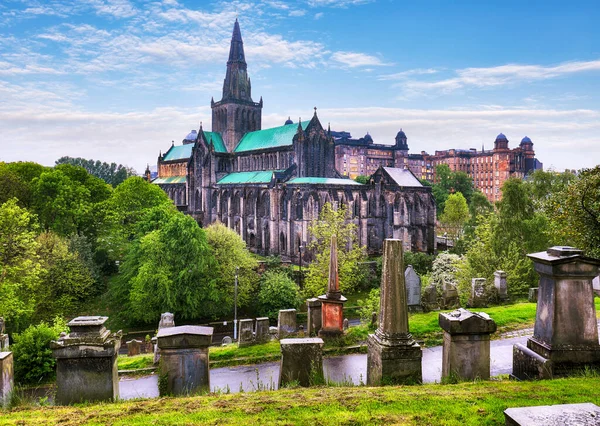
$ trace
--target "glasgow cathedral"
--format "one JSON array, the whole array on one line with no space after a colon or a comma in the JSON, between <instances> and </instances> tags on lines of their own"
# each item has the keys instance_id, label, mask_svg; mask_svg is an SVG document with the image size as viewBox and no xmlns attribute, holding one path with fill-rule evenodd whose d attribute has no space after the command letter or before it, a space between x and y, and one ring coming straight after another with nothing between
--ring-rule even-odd
<instances>
[{"instance_id":1,"label":"glasgow cathedral","mask_svg":"<svg viewBox=\"0 0 600 426\"><path fill-rule=\"evenodd\" d=\"M336 167L336 133L322 126L315 110L311 120L294 123L289 118L282 126L266 129L261 128L263 101L253 102L239 23L235 21L221 100L212 102L212 128L209 132L201 126L186 136L181 145L173 145L158 157L158 177L152 181L164 190L180 210L193 216L203 227L218 220L236 231L245 241L249 249L257 253L295 259L309 240L308 228L311 221L318 218L322 206L328 202L336 206L344 205L349 213L349 219L357 225L359 243L372 253L380 252L384 238L401 238L404 242L405 250L431 252L435 251L435 233L436 208L430 188L422 185L409 169L396 168L393 149L388 162L378 167L370 176L367 184L361 184L344 176Z\"/></svg>"}]
</instances>

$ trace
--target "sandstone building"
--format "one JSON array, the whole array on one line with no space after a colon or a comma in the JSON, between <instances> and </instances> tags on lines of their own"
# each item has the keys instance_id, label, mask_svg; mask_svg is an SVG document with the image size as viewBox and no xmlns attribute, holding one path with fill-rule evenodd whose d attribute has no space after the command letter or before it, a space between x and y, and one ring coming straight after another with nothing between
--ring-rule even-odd
<instances>
[{"instance_id":1,"label":"sandstone building","mask_svg":"<svg viewBox=\"0 0 600 426\"><path fill-rule=\"evenodd\" d=\"M342 176L336 163L336 151L341 144L336 144L333 132L323 128L315 112L310 120L295 123L288 119L283 126L262 130L261 121L263 101L253 102L239 23L235 21L221 100L212 102L212 130L192 130L179 146L174 144L158 158L158 178L152 181L164 190L181 210L191 215L204 226L219 220L236 231L246 242L250 249L263 254L278 254L285 258L297 259L299 251L309 241L308 226L327 202L346 206L358 228L359 242L371 252L380 252L384 238L402 238L407 250L433 252L435 248L435 205L430 188L423 186L408 169L396 168L394 160L368 170L373 172L369 184L363 185ZM395 151L381 147L381 158L395 157ZM404 148L405 140L396 148Z\"/></svg>"}]
</instances>

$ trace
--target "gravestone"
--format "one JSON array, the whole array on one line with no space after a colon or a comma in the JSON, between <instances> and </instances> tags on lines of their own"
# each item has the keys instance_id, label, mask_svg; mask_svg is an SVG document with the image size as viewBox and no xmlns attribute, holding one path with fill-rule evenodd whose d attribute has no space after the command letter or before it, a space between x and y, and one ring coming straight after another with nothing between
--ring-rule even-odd
<instances>
[{"instance_id":1,"label":"gravestone","mask_svg":"<svg viewBox=\"0 0 600 426\"><path fill-rule=\"evenodd\" d=\"M594 293L598 296L600 296L600 276L598 276L594 278L592 282L593 284L593 289Z\"/></svg>"},{"instance_id":2,"label":"gravestone","mask_svg":"<svg viewBox=\"0 0 600 426\"><path fill-rule=\"evenodd\" d=\"M273 341L278 339L278 327L272 326L270 326L269 329L270 341Z\"/></svg>"},{"instance_id":3,"label":"gravestone","mask_svg":"<svg viewBox=\"0 0 600 426\"><path fill-rule=\"evenodd\" d=\"M372 312L371 317L371 326L376 328L378 324L377 318L377 314L376 312Z\"/></svg>"},{"instance_id":4,"label":"gravestone","mask_svg":"<svg viewBox=\"0 0 600 426\"><path fill-rule=\"evenodd\" d=\"M348 318L344 318L343 323L343 330L348 330L349 326L349 322Z\"/></svg>"},{"instance_id":5,"label":"gravestone","mask_svg":"<svg viewBox=\"0 0 600 426\"><path fill-rule=\"evenodd\" d=\"M280 310L278 317L278 335L279 339L285 338L291 335L295 335L297 331L297 314L296 309L288 309L286 310Z\"/></svg>"},{"instance_id":6,"label":"gravestone","mask_svg":"<svg viewBox=\"0 0 600 426\"><path fill-rule=\"evenodd\" d=\"M367 374L367 384L371 386L376 385L418 383L422 382L422 353L421 348L412 337L409 331L407 298L404 277L402 240L396 239L384 239L380 304L379 325L374 334L368 335Z\"/></svg>"},{"instance_id":7,"label":"gravestone","mask_svg":"<svg viewBox=\"0 0 600 426\"><path fill-rule=\"evenodd\" d=\"M5 405L9 402L9 398L13 390L14 382L14 375L13 356L12 352L5 351L0 353L0 407Z\"/></svg>"},{"instance_id":8,"label":"gravestone","mask_svg":"<svg viewBox=\"0 0 600 426\"><path fill-rule=\"evenodd\" d=\"M494 285L496 289L499 302L505 302L509 300L507 284L507 276L506 272L502 271L494 271Z\"/></svg>"},{"instance_id":9,"label":"gravestone","mask_svg":"<svg viewBox=\"0 0 600 426\"><path fill-rule=\"evenodd\" d=\"M423 309L421 303L421 280L417 273L416 273L413 268L410 264L405 271L405 282L407 294L408 308L410 312L422 312Z\"/></svg>"},{"instance_id":10,"label":"gravestone","mask_svg":"<svg viewBox=\"0 0 600 426\"><path fill-rule=\"evenodd\" d=\"M74 319L67 324L70 330L69 335L64 335L50 344L53 354L57 361L56 366L56 397L55 402L60 405L66 405L76 403L115 400L119 395L119 385L117 363L117 358L121 342L121 332L113 334L103 326L108 317L96 316L82 316Z\"/></svg>"},{"instance_id":11,"label":"gravestone","mask_svg":"<svg viewBox=\"0 0 600 426\"><path fill-rule=\"evenodd\" d=\"M445 282L442 289L442 304L445 309L454 309L460 307L460 301L458 292L457 288L453 284Z\"/></svg>"},{"instance_id":12,"label":"gravestone","mask_svg":"<svg viewBox=\"0 0 600 426\"><path fill-rule=\"evenodd\" d=\"M226 346L227 345L232 344L233 341L231 337L229 336L224 336L222 340L222 346Z\"/></svg>"},{"instance_id":13,"label":"gravestone","mask_svg":"<svg viewBox=\"0 0 600 426\"><path fill-rule=\"evenodd\" d=\"M0 317L0 352L4 351L5 352L9 350L9 338L8 334L5 334L5 322L3 317Z\"/></svg>"},{"instance_id":14,"label":"gravestone","mask_svg":"<svg viewBox=\"0 0 600 426\"><path fill-rule=\"evenodd\" d=\"M307 328L309 336L316 336L321 328L322 320L321 301L317 298L311 298L306 300L307 308Z\"/></svg>"},{"instance_id":15,"label":"gravestone","mask_svg":"<svg viewBox=\"0 0 600 426\"><path fill-rule=\"evenodd\" d=\"M422 301L422 305L424 310L428 312L431 311L435 311L440 310L440 306L438 300L438 296L437 287L432 283L424 289Z\"/></svg>"},{"instance_id":16,"label":"gravestone","mask_svg":"<svg viewBox=\"0 0 600 426\"><path fill-rule=\"evenodd\" d=\"M486 284L486 278L473 278L471 285L471 295L469 301L469 307L479 308L487 306L487 298L485 286Z\"/></svg>"},{"instance_id":17,"label":"gravestone","mask_svg":"<svg viewBox=\"0 0 600 426\"><path fill-rule=\"evenodd\" d=\"M318 333L318 336L324 338L337 337L343 334L343 305L347 300L341 293L339 285L337 245L337 238L335 234L331 237L329 272L327 293L318 297L321 302L321 311L322 317L321 324L321 328Z\"/></svg>"},{"instance_id":18,"label":"gravestone","mask_svg":"<svg viewBox=\"0 0 600 426\"><path fill-rule=\"evenodd\" d=\"M533 336L527 340L527 346L516 344L513 349L513 376L519 379L530 379L567 376L586 367L600 367L600 344L598 340L598 328L593 294L592 279L597 276L600 260L583 256L582 251L572 247L556 246L546 251L527 255L533 260L536 272L540 275L538 299Z\"/></svg>"},{"instance_id":19,"label":"gravestone","mask_svg":"<svg viewBox=\"0 0 600 426\"><path fill-rule=\"evenodd\" d=\"M164 312L166 313L161 314L161 318L158 327L159 332L163 328L175 327L174 314L168 312ZM160 358L160 354L156 343L154 346L154 357L153 361L155 365L159 362ZM156 337L152 339L156 342Z\"/></svg>"},{"instance_id":20,"label":"gravestone","mask_svg":"<svg viewBox=\"0 0 600 426\"><path fill-rule=\"evenodd\" d=\"M303 387L307 387L313 385L320 385L324 383L322 352L322 348L324 343L321 338L293 338L280 340L282 358L281 356L279 383L279 389L291 383L296 383Z\"/></svg>"},{"instance_id":21,"label":"gravestone","mask_svg":"<svg viewBox=\"0 0 600 426\"><path fill-rule=\"evenodd\" d=\"M517 408L509 408L504 411L506 426L596 426L600 424L600 407L591 403L580 403L576 404L566 404L547 406L536 406Z\"/></svg>"},{"instance_id":22,"label":"gravestone","mask_svg":"<svg viewBox=\"0 0 600 426\"><path fill-rule=\"evenodd\" d=\"M479 379L487 380L490 376L490 334L496 331L496 324L488 315L482 312L477 314L461 308L451 313L439 313L439 325L444 331L442 365L442 379L455 374L458 378L470 380Z\"/></svg>"},{"instance_id":23,"label":"gravestone","mask_svg":"<svg viewBox=\"0 0 600 426\"><path fill-rule=\"evenodd\" d=\"M537 287L533 288L530 288L529 290L528 297L528 301L532 303L537 303L538 299L538 292L539 288Z\"/></svg>"},{"instance_id":24,"label":"gravestone","mask_svg":"<svg viewBox=\"0 0 600 426\"><path fill-rule=\"evenodd\" d=\"M243 319L239 321L239 330L238 347L248 346L254 344L254 330L253 332L254 325L254 321L251 319Z\"/></svg>"},{"instance_id":25,"label":"gravestone","mask_svg":"<svg viewBox=\"0 0 600 426\"><path fill-rule=\"evenodd\" d=\"M126 342L127 348L127 356L135 356L140 354L141 352L141 346L142 342L138 340L134 339L131 340Z\"/></svg>"},{"instance_id":26,"label":"gravestone","mask_svg":"<svg viewBox=\"0 0 600 426\"><path fill-rule=\"evenodd\" d=\"M255 339L257 343L261 343L268 342L270 339L269 329L270 327L269 317L260 317L256 318L256 322Z\"/></svg>"},{"instance_id":27,"label":"gravestone","mask_svg":"<svg viewBox=\"0 0 600 426\"><path fill-rule=\"evenodd\" d=\"M168 395L185 395L210 390L209 363L209 357L208 348L212 341L213 327L191 326L190 325L163 328L157 333L158 346L161 356L159 367L159 392L161 396Z\"/></svg>"}]
</instances>

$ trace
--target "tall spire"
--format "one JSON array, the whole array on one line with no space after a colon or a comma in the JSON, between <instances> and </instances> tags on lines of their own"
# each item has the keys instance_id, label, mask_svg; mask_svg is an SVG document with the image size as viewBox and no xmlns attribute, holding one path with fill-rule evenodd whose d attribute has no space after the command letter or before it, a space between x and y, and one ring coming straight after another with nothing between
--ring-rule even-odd
<instances>
[{"instance_id":1,"label":"tall spire","mask_svg":"<svg viewBox=\"0 0 600 426\"><path fill-rule=\"evenodd\" d=\"M232 99L248 101L252 102L251 95L251 85L247 73L247 62L246 64L241 32L238 20L236 19L234 26L230 45L229 58L227 64L227 70L223 88L223 100Z\"/></svg>"}]
</instances>

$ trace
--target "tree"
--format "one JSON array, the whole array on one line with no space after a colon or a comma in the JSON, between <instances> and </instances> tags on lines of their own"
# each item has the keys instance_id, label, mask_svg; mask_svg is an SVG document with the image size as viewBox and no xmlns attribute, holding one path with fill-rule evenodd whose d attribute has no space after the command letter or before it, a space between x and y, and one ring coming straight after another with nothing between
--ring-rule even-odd
<instances>
[{"instance_id":1,"label":"tree","mask_svg":"<svg viewBox=\"0 0 600 426\"><path fill-rule=\"evenodd\" d=\"M22 207L27 207L31 198L31 193L29 185L22 181L19 176L4 163L0 163L0 205L12 198L16 198Z\"/></svg>"},{"instance_id":2,"label":"tree","mask_svg":"<svg viewBox=\"0 0 600 426\"><path fill-rule=\"evenodd\" d=\"M290 277L286 273L282 272L267 271L262 276L260 282L260 289L258 293L258 315L267 316L272 319L276 319L278 315L278 311L282 309L293 309L297 308L300 302L298 287Z\"/></svg>"},{"instance_id":3,"label":"tree","mask_svg":"<svg viewBox=\"0 0 600 426\"><path fill-rule=\"evenodd\" d=\"M137 175L136 171L129 167L114 163L109 164L105 162L95 161L91 159L87 160L79 157L75 158L66 156L60 158L56 161L56 165L66 164L83 167L88 173L103 180L108 184L116 187L128 178Z\"/></svg>"},{"instance_id":4,"label":"tree","mask_svg":"<svg viewBox=\"0 0 600 426\"><path fill-rule=\"evenodd\" d=\"M369 176L363 175L359 175L354 178L354 180L357 182L363 184L367 184L369 180Z\"/></svg>"},{"instance_id":5,"label":"tree","mask_svg":"<svg viewBox=\"0 0 600 426\"><path fill-rule=\"evenodd\" d=\"M443 228L448 234L452 240L456 240L462 237L463 228L469 217L469 211L466 200L462 193L459 192L454 194L450 194L445 204L444 210L440 218L440 222Z\"/></svg>"},{"instance_id":6,"label":"tree","mask_svg":"<svg viewBox=\"0 0 600 426\"><path fill-rule=\"evenodd\" d=\"M435 173L436 181L432 186L432 193L436 202L437 210L438 215L442 213L449 195L455 193L461 193L469 205L474 189L473 179L469 177L467 173L460 171L453 172L447 164L437 164Z\"/></svg>"},{"instance_id":7,"label":"tree","mask_svg":"<svg viewBox=\"0 0 600 426\"><path fill-rule=\"evenodd\" d=\"M309 250L315 253L315 259L309 266L303 291L305 296L312 297L324 294L327 286L330 255L330 247L331 237L334 233L337 237L338 251L338 268L341 292L350 293L359 287L364 279L364 271L359 265L366 257L365 249L358 244L356 225L349 220L349 213L343 204L336 209L329 203L325 203L318 218L309 225L309 230L312 240L308 246Z\"/></svg>"}]
</instances>

